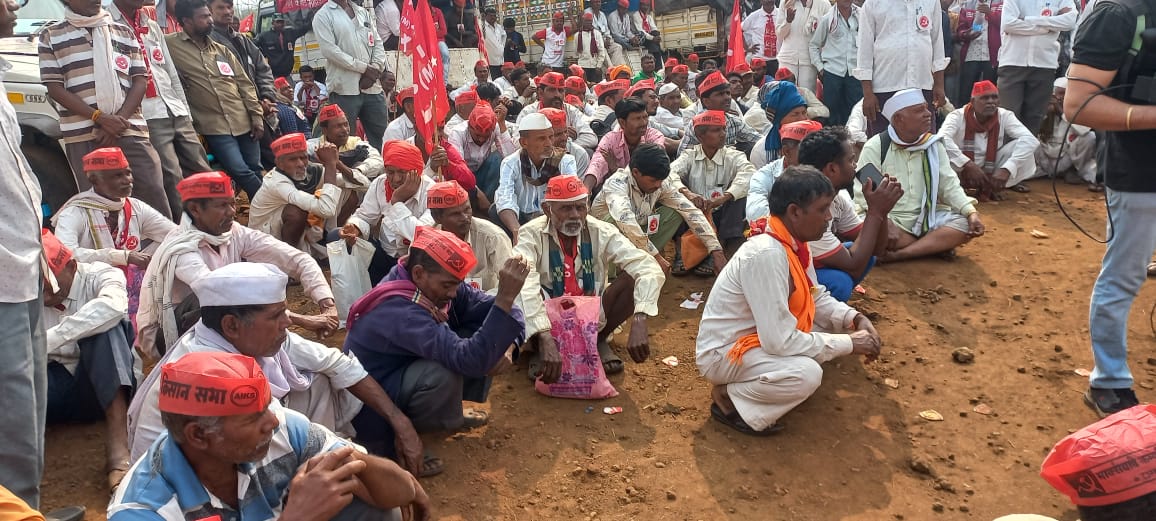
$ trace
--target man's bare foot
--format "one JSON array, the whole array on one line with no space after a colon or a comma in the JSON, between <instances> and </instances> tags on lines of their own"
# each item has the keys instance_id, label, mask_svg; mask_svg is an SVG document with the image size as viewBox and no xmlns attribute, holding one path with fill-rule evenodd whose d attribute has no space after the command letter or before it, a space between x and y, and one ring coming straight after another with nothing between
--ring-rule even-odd
<instances>
[{"instance_id":1,"label":"man's bare foot","mask_svg":"<svg viewBox=\"0 0 1156 521\"><path fill-rule=\"evenodd\" d=\"M726 415L735 412L735 406L726 390L726 385L714 385L711 390L711 395L713 403L717 405Z\"/></svg>"}]
</instances>

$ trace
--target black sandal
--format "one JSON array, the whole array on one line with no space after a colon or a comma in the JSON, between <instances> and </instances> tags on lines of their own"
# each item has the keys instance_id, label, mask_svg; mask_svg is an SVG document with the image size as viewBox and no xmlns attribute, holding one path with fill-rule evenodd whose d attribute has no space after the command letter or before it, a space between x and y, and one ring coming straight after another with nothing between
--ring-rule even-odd
<instances>
[{"instance_id":1,"label":"black sandal","mask_svg":"<svg viewBox=\"0 0 1156 521\"><path fill-rule=\"evenodd\" d=\"M429 453L426 453L423 457L420 473L417 477L424 478L435 476L441 474L445 469L444 460Z\"/></svg>"},{"instance_id":2,"label":"black sandal","mask_svg":"<svg viewBox=\"0 0 1156 521\"><path fill-rule=\"evenodd\" d=\"M712 418L721 423L741 433L752 436L759 437L766 437L771 436L780 432L785 428L781 423L776 423L765 429L760 431L754 429L743 420L737 411L728 414L724 413L717 403L712 403L710 408Z\"/></svg>"},{"instance_id":3,"label":"black sandal","mask_svg":"<svg viewBox=\"0 0 1156 521\"><path fill-rule=\"evenodd\" d=\"M606 375L610 375L623 372L624 368L624 364L620 357L616 354L610 346L607 339L599 339L597 343L599 356L602 362L603 368Z\"/></svg>"},{"instance_id":4,"label":"black sandal","mask_svg":"<svg viewBox=\"0 0 1156 521\"><path fill-rule=\"evenodd\" d=\"M671 271L671 275L677 277L681 277L685 276L689 273L685 266L681 257L677 257L672 264Z\"/></svg>"}]
</instances>

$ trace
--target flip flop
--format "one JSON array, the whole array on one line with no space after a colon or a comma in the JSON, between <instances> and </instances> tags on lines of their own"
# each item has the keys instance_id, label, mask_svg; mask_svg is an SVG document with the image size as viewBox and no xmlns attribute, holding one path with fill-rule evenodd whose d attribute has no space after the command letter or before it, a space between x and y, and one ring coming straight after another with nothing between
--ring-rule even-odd
<instances>
[{"instance_id":1,"label":"flip flop","mask_svg":"<svg viewBox=\"0 0 1156 521\"><path fill-rule=\"evenodd\" d=\"M689 273L685 266L680 256L672 263L671 272L671 276L681 277L685 276Z\"/></svg>"},{"instance_id":2,"label":"flip flop","mask_svg":"<svg viewBox=\"0 0 1156 521\"><path fill-rule=\"evenodd\" d=\"M442 459L427 452L423 457L422 466L418 476L420 478L432 477L442 473L445 469L445 465Z\"/></svg>"},{"instance_id":3,"label":"flip flop","mask_svg":"<svg viewBox=\"0 0 1156 521\"><path fill-rule=\"evenodd\" d=\"M754 429L743 420L737 411L728 414L724 413L717 403L712 403L710 410L712 418L721 423L741 433L752 436L759 437L767 437L779 433L785 428L781 423L777 423L761 431Z\"/></svg>"},{"instance_id":4,"label":"flip flop","mask_svg":"<svg viewBox=\"0 0 1156 521\"><path fill-rule=\"evenodd\" d=\"M704 261L704 262L695 267L692 271L694 275L701 277L711 277L715 275L715 272L711 263Z\"/></svg>"},{"instance_id":5,"label":"flip flop","mask_svg":"<svg viewBox=\"0 0 1156 521\"><path fill-rule=\"evenodd\" d=\"M1105 188L1102 183L1091 183L1087 186L1089 191L1095 193L1100 193L1104 192Z\"/></svg>"},{"instance_id":6,"label":"flip flop","mask_svg":"<svg viewBox=\"0 0 1156 521\"><path fill-rule=\"evenodd\" d=\"M487 412L482 410L468 408L463 410L463 416L464 420L460 429L462 431L471 430L488 424L489 416Z\"/></svg>"},{"instance_id":7,"label":"flip flop","mask_svg":"<svg viewBox=\"0 0 1156 521\"><path fill-rule=\"evenodd\" d=\"M598 352L606 375L610 375L620 373L624 370L624 365L622 360L613 350L606 339L598 339Z\"/></svg>"},{"instance_id":8,"label":"flip flop","mask_svg":"<svg viewBox=\"0 0 1156 521\"><path fill-rule=\"evenodd\" d=\"M129 467L128 463L123 465L119 465L107 471L107 479L110 493L115 493L123 479L126 478Z\"/></svg>"}]
</instances>

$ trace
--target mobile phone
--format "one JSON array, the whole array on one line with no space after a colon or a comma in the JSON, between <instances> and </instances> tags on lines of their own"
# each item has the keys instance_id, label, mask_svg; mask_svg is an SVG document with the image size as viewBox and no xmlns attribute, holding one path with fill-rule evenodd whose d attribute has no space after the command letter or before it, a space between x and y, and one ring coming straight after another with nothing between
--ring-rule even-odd
<instances>
[{"instance_id":1,"label":"mobile phone","mask_svg":"<svg viewBox=\"0 0 1156 521\"><path fill-rule=\"evenodd\" d=\"M879 169L872 163L867 163L856 172L856 177L865 188L866 182L869 178L872 182L872 189L877 189L883 181L883 176Z\"/></svg>"}]
</instances>

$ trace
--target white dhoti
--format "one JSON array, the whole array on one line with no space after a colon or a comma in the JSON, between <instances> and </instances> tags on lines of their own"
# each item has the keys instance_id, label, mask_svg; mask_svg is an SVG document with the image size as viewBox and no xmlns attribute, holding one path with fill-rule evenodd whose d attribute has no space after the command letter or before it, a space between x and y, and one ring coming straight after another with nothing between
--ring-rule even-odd
<instances>
[{"instance_id":1,"label":"white dhoti","mask_svg":"<svg viewBox=\"0 0 1156 521\"><path fill-rule=\"evenodd\" d=\"M1039 175L1045 175L1055 177L1074 171L1085 181L1089 183L1095 182L1097 167L1096 156L1096 135L1092 132L1088 132L1081 135L1071 131L1067 134L1069 140L1064 148L1057 165L1056 157L1060 152L1060 145L1043 144L1035 151L1035 162L1038 168Z\"/></svg>"},{"instance_id":2,"label":"white dhoti","mask_svg":"<svg viewBox=\"0 0 1156 521\"><path fill-rule=\"evenodd\" d=\"M820 365L824 361L802 356L774 356L759 348L746 352L740 365L733 364L727 359L725 350L716 350L702 355L697 361L701 374L714 385L725 385L728 394L744 422L756 430L763 430L775 424L779 419L812 395L821 384L823 371Z\"/></svg>"},{"instance_id":3,"label":"white dhoti","mask_svg":"<svg viewBox=\"0 0 1156 521\"><path fill-rule=\"evenodd\" d=\"M604 37L604 45L607 51L611 66L618 66L628 64L624 55L622 46L609 37Z\"/></svg>"},{"instance_id":4,"label":"white dhoti","mask_svg":"<svg viewBox=\"0 0 1156 521\"><path fill-rule=\"evenodd\" d=\"M356 434L351 424L352 420L360 411L363 404L346 389L336 388L328 377L322 374L315 374L309 387L301 391L291 391L282 400L285 406L304 415L313 422L321 425L340 435L351 438Z\"/></svg>"},{"instance_id":5,"label":"white dhoti","mask_svg":"<svg viewBox=\"0 0 1156 521\"><path fill-rule=\"evenodd\" d=\"M1017 168L1008 168L1008 164L1017 145L1014 140L1006 143L997 150L996 159L996 170L1003 168L1007 168L1011 174L1005 184L1005 188L1010 187L1037 176L1036 162L1030 159L1017 163Z\"/></svg>"}]
</instances>

